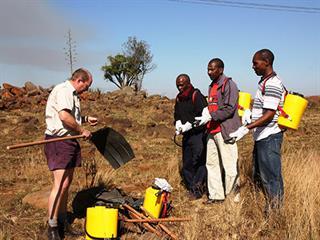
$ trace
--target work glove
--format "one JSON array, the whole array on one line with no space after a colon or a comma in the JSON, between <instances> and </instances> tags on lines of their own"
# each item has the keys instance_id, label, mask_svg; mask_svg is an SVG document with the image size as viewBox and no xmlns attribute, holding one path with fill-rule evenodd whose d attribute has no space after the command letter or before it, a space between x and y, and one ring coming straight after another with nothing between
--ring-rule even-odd
<instances>
[{"instance_id":1,"label":"work glove","mask_svg":"<svg viewBox=\"0 0 320 240\"><path fill-rule=\"evenodd\" d=\"M175 126L176 132L175 130L176 135L179 135L182 131L182 124L181 120L177 120L179 121L176 121Z\"/></svg>"},{"instance_id":2,"label":"work glove","mask_svg":"<svg viewBox=\"0 0 320 240\"><path fill-rule=\"evenodd\" d=\"M250 109L246 109L243 114L242 119L242 125L246 126L247 125L251 123L252 122L251 119L251 114L252 114Z\"/></svg>"},{"instance_id":3,"label":"work glove","mask_svg":"<svg viewBox=\"0 0 320 240\"><path fill-rule=\"evenodd\" d=\"M241 126L241 127L236 130L236 131L229 134L229 135L231 138L235 138L237 140L235 141L239 141L242 138L248 133L249 133L249 129L245 126Z\"/></svg>"},{"instance_id":4,"label":"work glove","mask_svg":"<svg viewBox=\"0 0 320 240\"><path fill-rule=\"evenodd\" d=\"M204 107L206 108L203 108L202 112L202 116L196 117L195 118L196 121L194 123L195 126L201 126L209 122L212 118L209 112L208 107Z\"/></svg>"},{"instance_id":5,"label":"work glove","mask_svg":"<svg viewBox=\"0 0 320 240\"><path fill-rule=\"evenodd\" d=\"M181 132L183 133L188 131L192 129L192 124L191 123L187 121L184 125L183 123L181 127Z\"/></svg>"},{"instance_id":6,"label":"work glove","mask_svg":"<svg viewBox=\"0 0 320 240\"><path fill-rule=\"evenodd\" d=\"M154 180L154 184L158 187L163 191L170 192L172 192L173 188L172 187L167 181L166 179L162 178L155 178Z\"/></svg>"}]
</instances>

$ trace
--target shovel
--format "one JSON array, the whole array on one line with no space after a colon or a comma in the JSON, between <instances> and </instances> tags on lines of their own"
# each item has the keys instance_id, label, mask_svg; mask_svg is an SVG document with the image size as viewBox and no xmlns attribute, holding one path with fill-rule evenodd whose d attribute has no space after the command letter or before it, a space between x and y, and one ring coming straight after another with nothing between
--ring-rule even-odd
<instances>
[{"instance_id":1,"label":"shovel","mask_svg":"<svg viewBox=\"0 0 320 240\"><path fill-rule=\"evenodd\" d=\"M134 158L134 153L131 147L124 137L119 133L111 128L106 127L93 132L90 141L95 145L97 149L104 157L110 164L114 169L116 169L123 165L127 162ZM8 146L7 147L8 150L25 147L43 144L59 141L74 139L84 138L84 135L77 135L75 136L59 137L54 139L37 141L34 142L24 143Z\"/></svg>"}]
</instances>

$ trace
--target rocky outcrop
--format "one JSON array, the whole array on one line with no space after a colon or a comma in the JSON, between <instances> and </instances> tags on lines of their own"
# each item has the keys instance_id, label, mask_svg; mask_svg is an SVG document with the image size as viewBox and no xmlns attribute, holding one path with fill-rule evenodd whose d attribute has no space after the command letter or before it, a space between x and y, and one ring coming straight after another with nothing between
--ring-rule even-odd
<instances>
[{"instance_id":1,"label":"rocky outcrop","mask_svg":"<svg viewBox=\"0 0 320 240\"><path fill-rule=\"evenodd\" d=\"M26 82L24 86L20 87L14 86L8 83L3 83L3 87L0 91L0 110L4 110L17 109L25 108L26 106L31 107L36 107L40 105L45 105L49 92L49 90L36 86L30 82Z\"/></svg>"}]
</instances>

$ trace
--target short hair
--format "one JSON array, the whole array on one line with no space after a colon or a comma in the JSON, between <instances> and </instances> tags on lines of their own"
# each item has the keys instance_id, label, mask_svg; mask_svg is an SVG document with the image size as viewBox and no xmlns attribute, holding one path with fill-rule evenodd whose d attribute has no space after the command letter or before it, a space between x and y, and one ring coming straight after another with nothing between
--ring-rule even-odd
<instances>
[{"instance_id":1,"label":"short hair","mask_svg":"<svg viewBox=\"0 0 320 240\"><path fill-rule=\"evenodd\" d=\"M267 61L265 60L269 61L270 65L271 64L272 67L274 60L274 54L268 49L262 49L260 50L255 53L260 55L262 60Z\"/></svg>"},{"instance_id":2,"label":"short hair","mask_svg":"<svg viewBox=\"0 0 320 240\"><path fill-rule=\"evenodd\" d=\"M184 73L180 74L179 74L176 79L177 80L182 77L186 78L186 79L190 84L190 79L189 75L188 75Z\"/></svg>"},{"instance_id":3,"label":"short hair","mask_svg":"<svg viewBox=\"0 0 320 240\"><path fill-rule=\"evenodd\" d=\"M76 79L80 77L81 77L81 79L85 82L89 80L91 76L91 75L88 70L81 68L78 69L73 72L71 77L70 80L74 81Z\"/></svg>"},{"instance_id":4,"label":"short hair","mask_svg":"<svg viewBox=\"0 0 320 240\"><path fill-rule=\"evenodd\" d=\"M224 62L219 58L214 58L210 60L208 64L209 64L209 65L213 63L213 62L217 64L216 65L220 68L224 68Z\"/></svg>"}]
</instances>

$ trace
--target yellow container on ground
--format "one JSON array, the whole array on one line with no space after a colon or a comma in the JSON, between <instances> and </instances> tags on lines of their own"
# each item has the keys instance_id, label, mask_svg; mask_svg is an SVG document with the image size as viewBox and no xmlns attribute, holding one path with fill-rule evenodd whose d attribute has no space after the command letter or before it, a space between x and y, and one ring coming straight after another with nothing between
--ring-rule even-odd
<instances>
[{"instance_id":1,"label":"yellow container on ground","mask_svg":"<svg viewBox=\"0 0 320 240\"><path fill-rule=\"evenodd\" d=\"M244 112L244 110L249 109L250 109L251 98L251 94L249 93L243 92L239 92L239 98L238 103L239 107L238 112L239 116L242 117Z\"/></svg>"},{"instance_id":2,"label":"yellow container on ground","mask_svg":"<svg viewBox=\"0 0 320 240\"><path fill-rule=\"evenodd\" d=\"M86 224L86 239L89 240L99 238L97 239L116 238L117 236L118 212L118 209L108 208L104 206L97 206L93 207L87 208Z\"/></svg>"},{"instance_id":3,"label":"yellow container on ground","mask_svg":"<svg viewBox=\"0 0 320 240\"><path fill-rule=\"evenodd\" d=\"M285 99L284 105L283 108L284 112L289 115L289 118L285 118L285 117L280 115L278 119L278 124L282 127L297 130L303 114L307 106L308 102L306 99L298 95L292 94L288 94Z\"/></svg>"},{"instance_id":4,"label":"yellow container on ground","mask_svg":"<svg viewBox=\"0 0 320 240\"><path fill-rule=\"evenodd\" d=\"M161 190L152 187L148 187L146 190L143 205L144 209L154 218L159 218L162 207L163 197L163 193L162 195Z\"/></svg>"}]
</instances>

